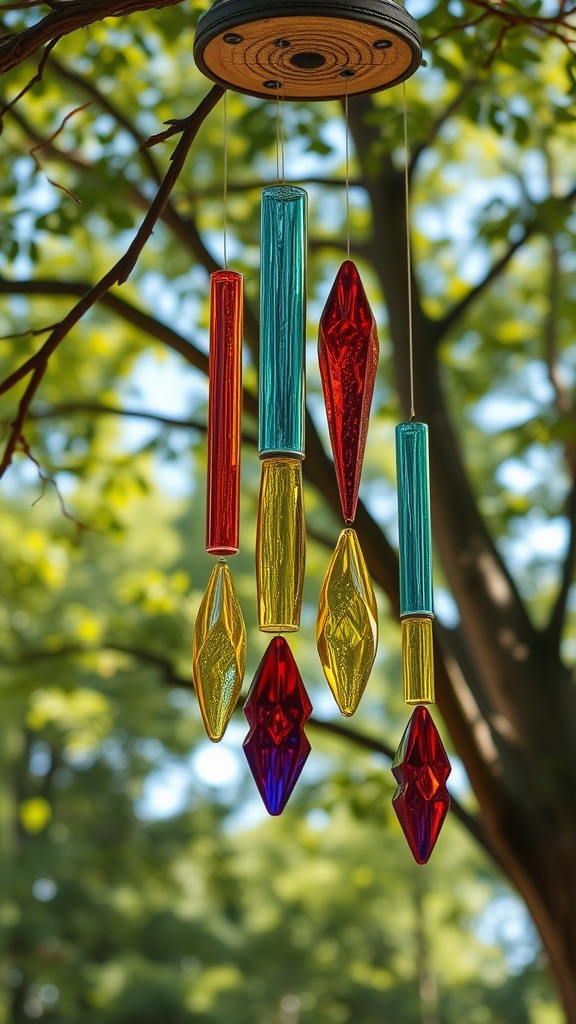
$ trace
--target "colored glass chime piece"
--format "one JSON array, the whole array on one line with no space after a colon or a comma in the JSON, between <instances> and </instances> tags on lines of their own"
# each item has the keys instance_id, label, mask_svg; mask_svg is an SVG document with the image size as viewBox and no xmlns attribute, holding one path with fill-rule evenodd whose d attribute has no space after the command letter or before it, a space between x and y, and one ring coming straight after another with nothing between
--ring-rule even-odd
<instances>
[{"instance_id":1,"label":"colored glass chime piece","mask_svg":"<svg viewBox=\"0 0 576 1024\"><path fill-rule=\"evenodd\" d=\"M428 441L428 425L417 420L398 424L396 428L396 452L399 530L400 604L400 616L433 616L431 523L430 516Z\"/></svg>"},{"instance_id":2,"label":"colored glass chime piece","mask_svg":"<svg viewBox=\"0 0 576 1024\"><path fill-rule=\"evenodd\" d=\"M379 356L379 346L376 323L356 266L351 260L346 260L340 267L320 319L318 350L319 364L331 442L344 520L348 525L354 521L366 441L370 410Z\"/></svg>"},{"instance_id":3,"label":"colored glass chime piece","mask_svg":"<svg viewBox=\"0 0 576 1024\"><path fill-rule=\"evenodd\" d=\"M202 716L208 737L215 743L222 738L238 700L244 675L246 656L246 630L229 569L224 561L219 561L214 567L196 619L193 638L193 677Z\"/></svg>"},{"instance_id":4,"label":"colored glass chime piece","mask_svg":"<svg viewBox=\"0 0 576 1024\"><path fill-rule=\"evenodd\" d=\"M305 529L302 490L301 462L298 458L270 457L262 461L256 544L256 566L258 601L259 627L264 632L293 632L299 630L305 566Z\"/></svg>"},{"instance_id":5,"label":"colored glass chime piece","mask_svg":"<svg viewBox=\"0 0 576 1024\"><path fill-rule=\"evenodd\" d=\"M377 610L373 587L355 531L349 527L341 533L322 586L317 624L317 646L324 673L341 713L346 716L354 714L366 686L376 654L378 637Z\"/></svg>"},{"instance_id":6,"label":"colored glass chime piece","mask_svg":"<svg viewBox=\"0 0 576 1024\"><path fill-rule=\"evenodd\" d=\"M295 786L311 748L304 731L304 726L312 711L312 707L290 648L283 637L275 637L270 643L257 670L244 707L244 712L251 730L242 745L255 782L268 812L273 816L282 812Z\"/></svg>"},{"instance_id":7,"label":"colored glass chime piece","mask_svg":"<svg viewBox=\"0 0 576 1024\"><path fill-rule=\"evenodd\" d=\"M242 340L243 326L243 278L241 274L226 269L211 274L210 308L208 447L206 552L220 556L236 554L239 549L239 506L242 392L241 387Z\"/></svg>"},{"instance_id":8,"label":"colored glass chime piece","mask_svg":"<svg viewBox=\"0 0 576 1024\"><path fill-rule=\"evenodd\" d=\"M423 617L402 619L401 625L402 631L402 655L404 694L404 701L409 704L419 704L434 703L435 698L433 652L432 619Z\"/></svg>"},{"instance_id":9,"label":"colored glass chime piece","mask_svg":"<svg viewBox=\"0 0 576 1024\"><path fill-rule=\"evenodd\" d=\"M445 749L429 712L425 706L420 705L415 708L401 741L392 765L392 771L398 785L393 801L393 806L414 858L418 864L425 864L430 856L449 808L450 800L446 785L451 768Z\"/></svg>"},{"instance_id":10,"label":"colored glass chime piece","mask_svg":"<svg viewBox=\"0 0 576 1024\"><path fill-rule=\"evenodd\" d=\"M259 455L282 454L304 455L304 370L307 194L303 189L289 185L275 185L263 190L261 200L260 356L259 393Z\"/></svg>"}]
</instances>

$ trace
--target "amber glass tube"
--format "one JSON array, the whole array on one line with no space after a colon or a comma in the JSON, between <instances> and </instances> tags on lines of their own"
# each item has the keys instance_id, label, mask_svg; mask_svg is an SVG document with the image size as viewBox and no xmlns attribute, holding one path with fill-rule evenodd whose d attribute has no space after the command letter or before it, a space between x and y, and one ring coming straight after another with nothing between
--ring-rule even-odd
<instances>
[{"instance_id":1,"label":"amber glass tube","mask_svg":"<svg viewBox=\"0 0 576 1024\"><path fill-rule=\"evenodd\" d=\"M241 432L241 374L243 319L243 276L235 271L221 270L211 274L210 315L208 445L206 552L217 555L233 555L239 551L239 499Z\"/></svg>"},{"instance_id":2,"label":"amber glass tube","mask_svg":"<svg viewBox=\"0 0 576 1024\"><path fill-rule=\"evenodd\" d=\"M433 703L435 699L433 659L433 645L432 622L430 618L418 617L402 619L402 655L404 690L404 701L409 704L420 704Z\"/></svg>"},{"instance_id":3,"label":"amber glass tube","mask_svg":"<svg viewBox=\"0 0 576 1024\"><path fill-rule=\"evenodd\" d=\"M265 632L291 632L299 630L305 565L305 534L302 489L301 460L289 457L271 457L263 460L259 504L256 546L256 567L258 598L259 628Z\"/></svg>"}]
</instances>

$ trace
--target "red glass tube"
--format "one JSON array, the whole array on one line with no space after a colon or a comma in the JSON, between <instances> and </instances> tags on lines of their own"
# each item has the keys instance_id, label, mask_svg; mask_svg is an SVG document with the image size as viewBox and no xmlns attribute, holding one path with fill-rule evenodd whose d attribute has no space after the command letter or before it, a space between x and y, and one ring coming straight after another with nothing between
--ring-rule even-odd
<instances>
[{"instance_id":1,"label":"red glass tube","mask_svg":"<svg viewBox=\"0 0 576 1024\"><path fill-rule=\"evenodd\" d=\"M241 387L242 340L243 326L243 276L235 271L221 270L211 274L210 314L207 509L206 552L216 555L233 555L239 551L239 500L242 396Z\"/></svg>"}]
</instances>

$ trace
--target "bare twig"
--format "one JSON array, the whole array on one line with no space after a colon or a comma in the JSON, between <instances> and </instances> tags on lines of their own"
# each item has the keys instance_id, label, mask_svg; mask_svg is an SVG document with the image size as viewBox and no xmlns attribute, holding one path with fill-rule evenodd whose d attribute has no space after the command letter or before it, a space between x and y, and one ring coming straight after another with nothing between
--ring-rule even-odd
<instances>
[{"instance_id":1,"label":"bare twig","mask_svg":"<svg viewBox=\"0 0 576 1024\"><path fill-rule=\"evenodd\" d=\"M79 534L91 528L76 517L69 511L65 503L55 478L45 472L39 461L33 454L26 440L22 437L20 441L20 446L27 457L36 467L42 485L41 494L32 504L33 506L44 497L46 487L49 483L53 487L59 503L62 514L76 526Z\"/></svg>"},{"instance_id":2,"label":"bare twig","mask_svg":"<svg viewBox=\"0 0 576 1024\"><path fill-rule=\"evenodd\" d=\"M440 341L445 335L461 318L468 309L483 293L490 284L497 279L506 268L516 254L532 236L539 232L545 230L545 225L537 213L524 227L524 231L493 264L484 278L480 281L440 320L435 323L434 330L436 339ZM576 198L576 186L557 200L559 208L568 207Z\"/></svg>"},{"instance_id":3,"label":"bare twig","mask_svg":"<svg viewBox=\"0 0 576 1024\"><path fill-rule=\"evenodd\" d=\"M64 417L70 415L86 413L92 415L113 415L141 419L174 429L193 430L203 434L207 431L206 421L178 419L144 410L129 409L106 404L86 401L61 403L46 408L31 410L28 415L29 420L34 421ZM242 432L242 443L251 446L257 446L258 442L255 436Z\"/></svg>"},{"instance_id":4,"label":"bare twig","mask_svg":"<svg viewBox=\"0 0 576 1024\"><path fill-rule=\"evenodd\" d=\"M111 115L114 119L133 139L141 152L148 171L153 180L158 184L161 182L161 172L151 153L147 152L144 138L124 112L110 97L105 94L92 82L54 58L50 58L49 64L57 73L62 78L87 94L104 110Z\"/></svg>"},{"instance_id":5,"label":"bare twig","mask_svg":"<svg viewBox=\"0 0 576 1024\"><path fill-rule=\"evenodd\" d=\"M13 108L24 95L34 87L42 78L50 52L56 45L59 40L59 37L53 39L46 45L37 69L35 74L13 99L4 105L0 110L0 131L2 124L3 118L7 111Z\"/></svg>"},{"instance_id":6,"label":"bare twig","mask_svg":"<svg viewBox=\"0 0 576 1024\"><path fill-rule=\"evenodd\" d=\"M20 437L28 408L39 386L49 358L71 329L81 318L113 285L125 282L134 268L142 250L147 242L182 169L193 141L204 119L224 93L220 86L214 86L186 121L181 137L172 156L170 166L133 241L126 252L107 274L84 295L50 335L40 350L0 385L0 395L9 390L20 380L34 370L33 375L27 388L0 464L0 478L6 470L11 461L13 453Z\"/></svg>"},{"instance_id":7,"label":"bare twig","mask_svg":"<svg viewBox=\"0 0 576 1024\"><path fill-rule=\"evenodd\" d=\"M47 358L37 364L18 407L17 415L11 426L11 430L0 466L0 476L1 478L12 461L13 455L18 445L24 445L23 431L30 405L43 377L47 367Z\"/></svg>"},{"instance_id":8,"label":"bare twig","mask_svg":"<svg viewBox=\"0 0 576 1024\"><path fill-rule=\"evenodd\" d=\"M46 139L38 143L29 150L38 171L44 174L48 182L65 193L76 202L80 204L81 200L71 191L48 176L43 167L37 154L41 150L52 144L64 128L66 124L71 118L91 105L91 101L75 108L66 114L58 128Z\"/></svg>"},{"instance_id":9,"label":"bare twig","mask_svg":"<svg viewBox=\"0 0 576 1024\"><path fill-rule=\"evenodd\" d=\"M157 9L177 5L182 0L74 0L73 4L69 2L53 4L53 10L44 18L33 26L5 37L0 43L0 74L17 66L33 54L46 43L53 41L78 29L83 28L108 17L118 17L152 9Z\"/></svg>"},{"instance_id":10,"label":"bare twig","mask_svg":"<svg viewBox=\"0 0 576 1024\"><path fill-rule=\"evenodd\" d=\"M107 292L98 298L98 303L179 354L189 363L205 375L208 373L208 358L204 352L173 329L113 292ZM83 296L91 286L83 281L56 281L49 279L42 279L19 281L10 281L0 277L0 294L37 295L47 295L55 297L74 295ZM254 394L245 390L243 399L245 411L253 416L257 416L257 404Z\"/></svg>"}]
</instances>

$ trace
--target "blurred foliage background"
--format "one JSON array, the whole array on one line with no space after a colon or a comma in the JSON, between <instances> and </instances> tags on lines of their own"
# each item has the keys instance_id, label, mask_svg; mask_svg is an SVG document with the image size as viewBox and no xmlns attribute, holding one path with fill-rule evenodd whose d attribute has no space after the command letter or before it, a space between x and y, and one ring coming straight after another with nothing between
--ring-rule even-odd
<instances>
[{"instance_id":1,"label":"blurred foliage background","mask_svg":"<svg viewBox=\"0 0 576 1024\"><path fill-rule=\"evenodd\" d=\"M390 805L393 788L387 758L310 724L313 753L283 818L266 820L240 752L245 727L240 713L217 749L205 741L189 674L192 625L213 561L203 553L208 272L221 262L223 115L221 104L208 117L165 211L128 282L90 310L52 357L2 489L0 640L0 1023L39 1019L67 1024L184 1024L373 1024L386 1020L412 1024L558 1024L563 1018L537 934L523 904L485 851L450 817L429 866L415 868ZM574 443L574 217L565 197L573 187L574 83L566 42L529 21L556 12L549 4L506 3L512 21L493 19L483 5L412 3L423 29L427 64L407 86L410 144L419 161L413 175L414 249L422 308L433 321L464 305L439 350L441 374L479 508L535 622L543 625L554 606L569 539L570 446ZM4 128L1 143L1 357L3 379L27 360L80 294L126 250L167 166L174 141L141 151L139 145L169 119L187 116L208 89L191 58L198 4L181 4L98 22L61 39L34 86L14 104L39 62L27 61L3 78ZM345 247L344 130L341 106L290 104L284 108L287 177L307 185L310 196L309 409L320 436L327 443L314 353L317 320ZM351 150L351 244L378 317L382 351L361 494L373 520L395 540L394 425L401 416L386 305L371 257L373 218L362 167ZM230 94L228 105L230 175L228 213L230 264L244 272L252 311L258 296L258 190L276 177L276 105ZM309 541L303 629L291 644L320 721L337 716L315 655L316 598L339 527L337 515L308 480L306 498ZM381 589L378 663L352 729L396 747L407 717L402 703L398 623ZM253 553L259 477L254 421L246 415L243 461L242 552L231 566L247 623L250 679L267 644L256 624ZM372 99L383 148L400 169L403 158L401 94L395 90ZM458 626L458 612L440 561L436 569L438 618L446 631ZM37 5L0 9L3 31L16 34L42 17ZM563 657L572 666L576 649L576 600L570 587L561 639ZM460 759L454 754L453 791L470 815L479 809ZM248 314L245 388L256 389L254 320ZM2 398L5 437L24 385ZM505 276L490 271L512 246L519 252ZM481 308L465 297L482 290Z\"/></svg>"}]
</instances>

